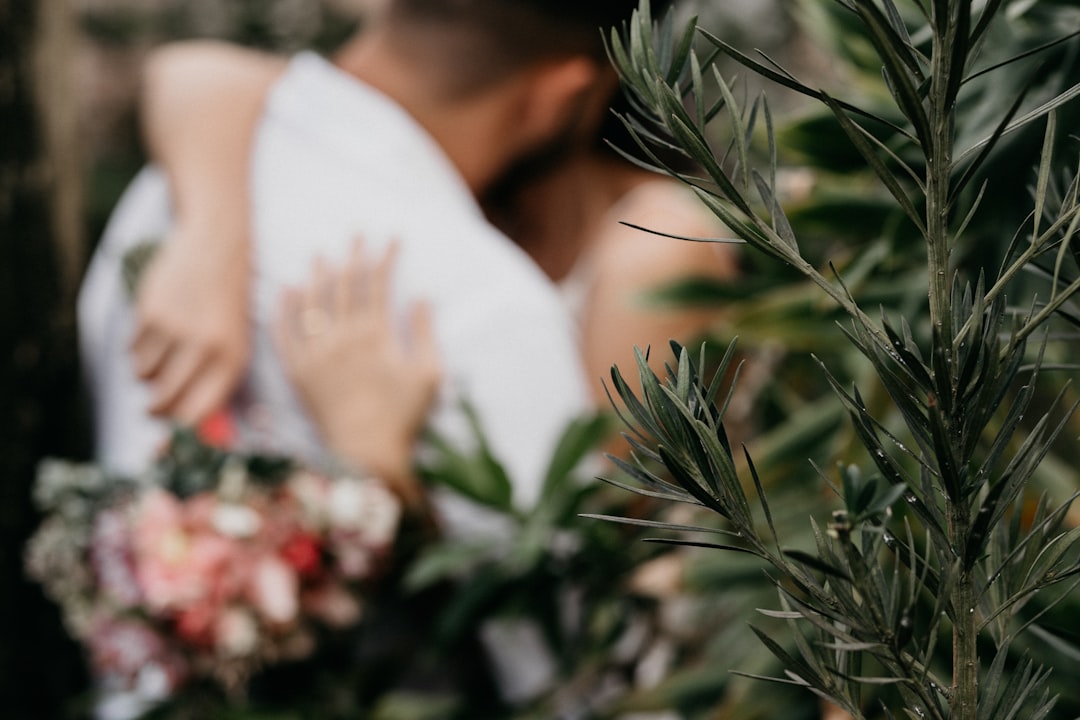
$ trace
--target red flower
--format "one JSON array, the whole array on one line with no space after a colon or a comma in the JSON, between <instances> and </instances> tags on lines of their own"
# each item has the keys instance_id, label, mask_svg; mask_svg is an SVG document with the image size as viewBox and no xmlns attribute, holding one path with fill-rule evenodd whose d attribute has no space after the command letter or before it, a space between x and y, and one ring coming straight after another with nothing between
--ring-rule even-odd
<instances>
[{"instance_id":1,"label":"red flower","mask_svg":"<svg viewBox=\"0 0 1080 720\"><path fill-rule=\"evenodd\" d=\"M214 623L216 619L216 609L211 605L207 603L184 609L176 614L175 625L177 635L184 641L191 645L198 647L211 647L214 642Z\"/></svg>"},{"instance_id":2,"label":"red flower","mask_svg":"<svg viewBox=\"0 0 1080 720\"><path fill-rule=\"evenodd\" d=\"M300 575L309 578L316 575L320 572L322 564L321 549L321 544L316 536L306 533L294 533L282 546L280 552L281 557Z\"/></svg>"},{"instance_id":3,"label":"red flower","mask_svg":"<svg viewBox=\"0 0 1080 720\"><path fill-rule=\"evenodd\" d=\"M228 448L234 443L236 436L235 424L231 414L224 408L213 413L200 422L196 430L198 437L208 445L220 448Z\"/></svg>"}]
</instances>

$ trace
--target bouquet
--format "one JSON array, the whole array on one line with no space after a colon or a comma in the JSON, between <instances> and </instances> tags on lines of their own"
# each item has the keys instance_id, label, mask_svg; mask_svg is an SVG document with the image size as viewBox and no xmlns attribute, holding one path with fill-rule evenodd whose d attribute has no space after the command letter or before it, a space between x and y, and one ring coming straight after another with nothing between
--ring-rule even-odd
<instances>
[{"instance_id":1,"label":"bouquet","mask_svg":"<svg viewBox=\"0 0 1080 720\"><path fill-rule=\"evenodd\" d=\"M346 628L360 621L365 594L384 567L397 533L401 509L396 497L377 480L315 473L282 459L228 453L203 444L192 432L179 431L162 457L142 477L112 478L96 466L50 461L42 463L35 488L35 501L46 516L27 546L27 571L60 606L68 629L86 648L92 670L106 689L136 692L143 698L165 699L193 680L214 680L231 696L242 696L252 674L271 664L310 657L317 649L319 628Z\"/></svg>"}]
</instances>

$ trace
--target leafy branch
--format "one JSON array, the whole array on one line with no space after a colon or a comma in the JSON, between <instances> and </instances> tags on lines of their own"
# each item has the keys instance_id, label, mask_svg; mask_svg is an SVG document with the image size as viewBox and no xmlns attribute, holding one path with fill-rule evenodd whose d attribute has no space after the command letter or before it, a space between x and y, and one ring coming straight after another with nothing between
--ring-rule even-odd
<instances>
[{"instance_id":1,"label":"leafy branch","mask_svg":"<svg viewBox=\"0 0 1080 720\"><path fill-rule=\"evenodd\" d=\"M814 284L847 315L843 334L868 361L903 422L900 434L822 365L877 473L866 479L854 468L841 471L843 505L822 530L814 524L815 553L783 548L754 460L744 450L747 478L741 476L722 421L733 389L720 399L721 381L733 358L733 345L710 380L703 379L704 355L695 364L686 349L673 344L677 361L660 379L638 355L641 395L636 395L616 367L611 376L636 457L619 465L648 496L704 507L722 518L721 541L661 538L663 542L749 553L771 567L782 607L776 616L791 621L795 652L762 632L757 634L788 670L784 682L802 685L862 718L866 686L890 686L901 696L908 716L967 720L1048 716L1055 702L1044 689L1050 672L1025 661L1006 674L1020 628L1009 627L1034 595L1080 573L1076 531L1063 524L1069 501L1050 511L1043 502L1033 522L1023 521L1027 489L1076 408L1064 403L1065 385L1048 409L1035 402L1053 326L1069 319L1080 276L1073 240L1080 222L1076 173L1060 193L1051 194L1052 180L1076 165L1060 165L1055 112L1080 93L1075 86L1031 106L1023 86L986 136L958 151L964 99L997 73L1076 40L1075 31L980 71L972 69L987 37L1012 3L937 0L901 7L891 0L839 0L860 23L881 64L882 79L902 122L809 87L769 58L755 59L708 33L700 33L711 49L703 61L694 48L695 28L677 31L670 18L654 28L645 0L629 27L611 34L609 51L639 111L623 120L654 168L680 179L748 246L788 265ZM725 56L779 85L821 102L925 244L926 339L884 311L872 320L836 268L819 269L804 257L794 225L781 204L774 122L764 95L743 106L715 62ZM1026 233L1021 227L995 276L967 280L953 263L952 252L978 211L983 191L965 207L965 190L1007 135L1040 120L1046 125ZM1021 310L1006 299L1026 289L1016 280L1033 268L1049 276L1047 298L1032 292ZM656 145L681 151L700 171L680 172L650 150ZM987 669L980 665L980 637L988 632L997 650ZM718 153L710 125L725 120L728 146ZM936 677L943 655L952 669L949 681ZM670 482L648 469L657 463L668 470ZM938 645L939 631L953 640L946 653ZM657 528L702 533L703 527Z\"/></svg>"}]
</instances>

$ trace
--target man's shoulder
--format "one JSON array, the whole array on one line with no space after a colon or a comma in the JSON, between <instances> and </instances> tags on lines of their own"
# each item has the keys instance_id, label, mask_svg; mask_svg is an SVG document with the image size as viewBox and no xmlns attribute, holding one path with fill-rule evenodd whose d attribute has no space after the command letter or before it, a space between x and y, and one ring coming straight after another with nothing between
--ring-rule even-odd
<instances>
[{"instance_id":1,"label":"man's shoulder","mask_svg":"<svg viewBox=\"0 0 1080 720\"><path fill-rule=\"evenodd\" d=\"M270 95L260 122L253 164L257 195L265 188L274 204L284 203L309 208L327 204L335 215L355 210L364 215L419 211L428 205L443 213L476 205L456 168L435 139L395 100L312 53L303 53L295 58Z\"/></svg>"},{"instance_id":2,"label":"man's shoulder","mask_svg":"<svg viewBox=\"0 0 1080 720\"><path fill-rule=\"evenodd\" d=\"M454 217L418 210L416 218L409 223L401 239L402 244L422 257L419 270L438 277L448 288L447 292L462 298L476 296L484 301L486 313L496 315L503 311L519 313L526 309L549 312L552 305L561 305L555 286L522 249L488 223L478 214L463 209Z\"/></svg>"},{"instance_id":3,"label":"man's shoulder","mask_svg":"<svg viewBox=\"0 0 1080 720\"><path fill-rule=\"evenodd\" d=\"M358 120L366 126L380 124L392 127L403 124L410 135L421 129L393 98L341 69L325 58L313 52L307 51L298 54L291 59L271 89L264 109L263 124L281 121L287 124L318 127L323 131L336 128L351 130L351 137L356 137Z\"/></svg>"}]
</instances>

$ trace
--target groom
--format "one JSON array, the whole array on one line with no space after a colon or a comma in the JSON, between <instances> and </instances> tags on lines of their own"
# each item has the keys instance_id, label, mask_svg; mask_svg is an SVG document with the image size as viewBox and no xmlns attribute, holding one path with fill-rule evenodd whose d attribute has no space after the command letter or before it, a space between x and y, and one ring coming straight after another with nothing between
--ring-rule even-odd
<instances>
[{"instance_id":1,"label":"groom","mask_svg":"<svg viewBox=\"0 0 1080 720\"><path fill-rule=\"evenodd\" d=\"M117 295L123 249L171 230L170 192L163 174L148 169L137 179L116 209L80 299L86 353L97 410L99 458L116 469L130 471L148 462L164 431L145 412L157 392L169 395L159 409L193 422L230 394L242 433L253 442L317 462L325 452L289 388L271 343L270 324L282 288L303 281L314 257L342 259L355 236L364 235L369 248L397 237L401 249L395 281L399 304L423 297L431 303L446 382L431 425L457 444L468 444L469 428L458 401L465 397L475 408L493 452L508 467L517 506L530 507L537 499L546 466L561 430L588 407L572 326L551 284L518 248L486 223L475 198L514 164L556 149L606 92L601 28L622 24L637 3L619 0L392 0L385 18L353 40L330 62L311 54L300 54L274 81L269 100L258 121L252 160L250 257L242 234L178 237L148 277L141 302L156 301L157 313L143 312L137 348L145 385L139 383L127 352L134 318ZM251 347L245 354L243 317L235 312L201 312L194 323L233 322L218 348L198 347L184 331L193 306L208 305L238 284L225 282L250 261ZM217 358L245 358L245 374L200 397L200 379L219 371ZM442 507L451 531L473 532L482 520L469 508ZM222 256L233 252L236 262L191 273L175 257ZM168 293L192 280L196 293Z\"/></svg>"}]
</instances>

